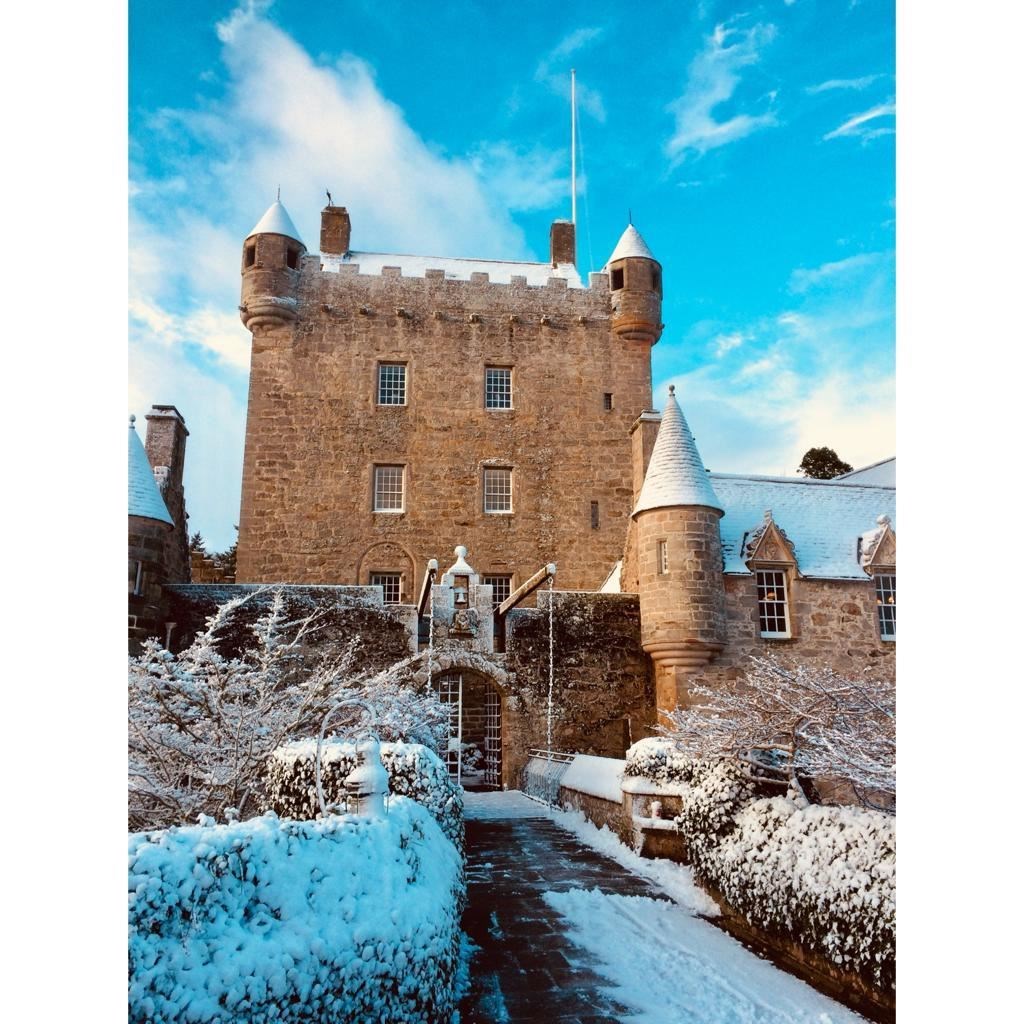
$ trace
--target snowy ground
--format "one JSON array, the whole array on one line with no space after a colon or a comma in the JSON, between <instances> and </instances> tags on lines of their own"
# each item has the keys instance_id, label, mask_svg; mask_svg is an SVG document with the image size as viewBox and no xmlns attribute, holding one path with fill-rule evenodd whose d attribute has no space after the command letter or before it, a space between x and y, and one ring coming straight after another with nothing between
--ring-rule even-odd
<instances>
[{"instance_id":1,"label":"snowy ground","mask_svg":"<svg viewBox=\"0 0 1024 1024\"><path fill-rule=\"evenodd\" d=\"M597 829L580 814L549 809L517 792L466 794L466 818L480 821L543 818L565 829L594 851L617 862L632 874L646 878L673 901L630 895L562 883L543 892L542 901L560 916L564 938L596 959L592 969L609 984L599 991L630 1011L619 1020L648 1024L852 1024L863 1018L755 954L699 916L715 916L718 908L693 880L690 868L669 861L640 858L607 829ZM529 866L546 877L545 865L535 862ZM511 1019L492 1013L490 1020ZM528 936L517 941L529 944Z\"/></svg>"}]
</instances>

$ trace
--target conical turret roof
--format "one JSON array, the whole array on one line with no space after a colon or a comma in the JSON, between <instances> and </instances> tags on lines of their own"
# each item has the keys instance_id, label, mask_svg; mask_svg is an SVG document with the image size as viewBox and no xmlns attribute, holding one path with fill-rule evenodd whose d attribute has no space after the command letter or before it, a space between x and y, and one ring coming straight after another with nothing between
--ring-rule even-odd
<instances>
[{"instance_id":1,"label":"conical turret roof","mask_svg":"<svg viewBox=\"0 0 1024 1024\"><path fill-rule=\"evenodd\" d=\"M674 394L674 387L670 386L661 424L641 491L633 515L652 509L679 506L704 506L724 513L724 509L713 489L691 433Z\"/></svg>"},{"instance_id":2,"label":"conical turret roof","mask_svg":"<svg viewBox=\"0 0 1024 1024\"><path fill-rule=\"evenodd\" d=\"M261 234L279 234L293 239L304 245L298 232L283 204L278 199L268 209L246 238Z\"/></svg>"},{"instance_id":3,"label":"conical turret roof","mask_svg":"<svg viewBox=\"0 0 1024 1024\"><path fill-rule=\"evenodd\" d=\"M606 267L612 263L623 258L638 257L657 261L650 249L636 228L630 223L623 233L607 262Z\"/></svg>"},{"instance_id":4,"label":"conical turret roof","mask_svg":"<svg viewBox=\"0 0 1024 1024\"><path fill-rule=\"evenodd\" d=\"M161 521L173 526L174 524L161 495L142 442L136 432L134 425L135 416L131 416L129 423L128 452L128 515Z\"/></svg>"}]
</instances>

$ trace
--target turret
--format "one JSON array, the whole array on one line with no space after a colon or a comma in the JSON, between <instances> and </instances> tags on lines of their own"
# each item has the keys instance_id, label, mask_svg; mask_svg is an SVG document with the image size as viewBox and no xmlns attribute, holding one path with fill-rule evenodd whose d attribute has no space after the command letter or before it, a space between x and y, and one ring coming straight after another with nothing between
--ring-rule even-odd
<instances>
[{"instance_id":1,"label":"turret","mask_svg":"<svg viewBox=\"0 0 1024 1024\"><path fill-rule=\"evenodd\" d=\"M618 337L631 341L638 341L653 345L660 338L663 327L661 320L662 290L662 268L635 227L629 223L604 268L609 275L612 307L612 330Z\"/></svg>"},{"instance_id":2,"label":"turret","mask_svg":"<svg viewBox=\"0 0 1024 1024\"><path fill-rule=\"evenodd\" d=\"M726 644L726 623L722 552L719 521L724 512L708 478L691 433L674 394L672 386L642 488L633 512L637 535L642 646L655 663L657 709L662 715L686 700L685 688L680 686L686 676L700 671Z\"/></svg>"},{"instance_id":3,"label":"turret","mask_svg":"<svg viewBox=\"0 0 1024 1024\"><path fill-rule=\"evenodd\" d=\"M272 204L247 237L243 245L241 302L240 311L242 322L251 331L289 323L297 318L297 297L301 260L306 248L285 208L279 200Z\"/></svg>"}]
</instances>

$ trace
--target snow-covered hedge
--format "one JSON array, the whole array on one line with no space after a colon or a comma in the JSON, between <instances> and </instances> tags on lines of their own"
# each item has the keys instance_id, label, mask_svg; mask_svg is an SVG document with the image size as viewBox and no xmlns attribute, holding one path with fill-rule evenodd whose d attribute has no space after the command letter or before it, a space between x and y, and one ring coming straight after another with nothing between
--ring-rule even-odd
<instances>
[{"instance_id":1,"label":"snow-covered hedge","mask_svg":"<svg viewBox=\"0 0 1024 1024\"><path fill-rule=\"evenodd\" d=\"M381 760L388 774L391 793L410 797L427 808L460 852L464 849L463 805L461 791L451 778L444 763L432 750L420 744L397 742L380 744ZM319 811L316 794L315 774L316 740L302 740L284 744L275 750L268 762L266 777L269 808L281 816L303 820L315 818ZM322 756L322 785L326 803L344 804L344 780L356 766L357 746L355 742L330 739L324 741Z\"/></svg>"},{"instance_id":2,"label":"snow-covered hedge","mask_svg":"<svg viewBox=\"0 0 1024 1024\"><path fill-rule=\"evenodd\" d=\"M462 858L427 811L412 800L398 796L382 819L338 814L319 821L283 821L273 814L227 825L205 824L129 836L129 1005L132 1024L221 1024L277 1022L434 1022L448 1019L454 1009L454 986L459 950L459 909L464 897Z\"/></svg>"},{"instance_id":3,"label":"snow-covered hedge","mask_svg":"<svg viewBox=\"0 0 1024 1024\"><path fill-rule=\"evenodd\" d=\"M682 796L682 812L676 820L698 875L717 888L728 902L758 926L784 933L844 969L854 970L884 991L895 986L895 818L885 813L852 807L803 806L787 796L760 797L756 786L735 760L688 760L663 739L640 740L627 754L625 773L675 788Z\"/></svg>"}]
</instances>

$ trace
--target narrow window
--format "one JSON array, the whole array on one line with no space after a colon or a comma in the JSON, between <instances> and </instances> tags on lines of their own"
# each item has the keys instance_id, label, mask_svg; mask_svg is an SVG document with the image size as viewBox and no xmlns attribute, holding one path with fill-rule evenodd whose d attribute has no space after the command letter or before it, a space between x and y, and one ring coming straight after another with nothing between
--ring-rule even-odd
<instances>
[{"instance_id":1,"label":"narrow window","mask_svg":"<svg viewBox=\"0 0 1024 1024\"><path fill-rule=\"evenodd\" d=\"M511 475L511 468L485 468L483 479L484 501L484 513L512 513Z\"/></svg>"},{"instance_id":2,"label":"narrow window","mask_svg":"<svg viewBox=\"0 0 1024 1024\"><path fill-rule=\"evenodd\" d=\"M667 541L661 539L658 543L658 574L667 574L669 570L668 563Z\"/></svg>"},{"instance_id":3,"label":"narrow window","mask_svg":"<svg viewBox=\"0 0 1024 1024\"><path fill-rule=\"evenodd\" d=\"M498 606L510 596L512 588L511 586L512 578L511 574L484 574L483 579L483 584L492 586L493 590L493 605Z\"/></svg>"},{"instance_id":4,"label":"narrow window","mask_svg":"<svg viewBox=\"0 0 1024 1024\"><path fill-rule=\"evenodd\" d=\"M613 291L622 289L624 285L624 272L622 267L611 270L611 288Z\"/></svg>"},{"instance_id":5,"label":"narrow window","mask_svg":"<svg viewBox=\"0 0 1024 1024\"><path fill-rule=\"evenodd\" d=\"M401 574L392 572L371 572L370 577L370 585L382 587L384 604L399 604L401 597Z\"/></svg>"},{"instance_id":6,"label":"narrow window","mask_svg":"<svg viewBox=\"0 0 1024 1024\"><path fill-rule=\"evenodd\" d=\"M786 575L784 571L772 570L757 570L756 575L760 636L768 638L787 638L791 636L788 618Z\"/></svg>"},{"instance_id":7,"label":"narrow window","mask_svg":"<svg viewBox=\"0 0 1024 1024\"><path fill-rule=\"evenodd\" d=\"M128 578L129 588L129 593L135 596L140 596L143 592L142 588L143 574L143 565L141 561L135 560L129 562L129 574Z\"/></svg>"},{"instance_id":8,"label":"narrow window","mask_svg":"<svg viewBox=\"0 0 1024 1024\"><path fill-rule=\"evenodd\" d=\"M656 266L652 265L651 269L652 285L652 289L656 292L659 297L662 293L662 277L660 268Z\"/></svg>"},{"instance_id":9,"label":"narrow window","mask_svg":"<svg viewBox=\"0 0 1024 1024\"><path fill-rule=\"evenodd\" d=\"M600 524L599 519L599 503L596 501L591 501L590 506L590 523L592 529L598 529Z\"/></svg>"},{"instance_id":10,"label":"narrow window","mask_svg":"<svg viewBox=\"0 0 1024 1024\"><path fill-rule=\"evenodd\" d=\"M374 467L374 490L373 511L378 512L404 512L404 466L379 465Z\"/></svg>"},{"instance_id":11,"label":"narrow window","mask_svg":"<svg viewBox=\"0 0 1024 1024\"><path fill-rule=\"evenodd\" d=\"M286 263L288 268L293 269L298 269L298 264L299 252L297 249L289 248L286 253Z\"/></svg>"},{"instance_id":12,"label":"narrow window","mask_svg":"<svg viewBox=\"0 0 1024 1024\"><path fill-rule=\"evenodd\" d=\"M603 400L603 407L605 411L612 411L613 407L613 393L604 393Z\"/></svg>"},{"instance_id":13,"label":"narrow window","mask_svg":"<svg viewBox=\"0 0 1024 1024\"><path fill-rule=\"evenodd\" d=\"M878 611L880 635L883 640L896 640L895 618L896 598L896 576L892 575L875 575L876 602Z\"/></svg>"},{"instance_id":14,"label":"narrow window","mask_svg":"<svg viewBox=\"0 0 1024 1024\"><path fill-rule=\"evenodd\" d=\"M406 365L401 363L380 363L378 367L377 405L406 405Z\"/></svg>"},{"instance_id":15,"label":"narrow window","mask_svg":"<svg viewBox=\"0 0 1024 1024\"><path fill-rule=\"evenodd\" d=\"M485 409L512 409L511 368L487 367L485 371Z\"/></svg>"},{"instance_id":16,"label":"narrow window","mask_svg":"<svg viewBox=\"0 0 1024 1024\"><path fill-rule=\"evenodd\" d=\"M244 262L245 267L251 267L255 264L256 254L256 247L255 242L245 247Z\"/></svg>"}]
</instances>

